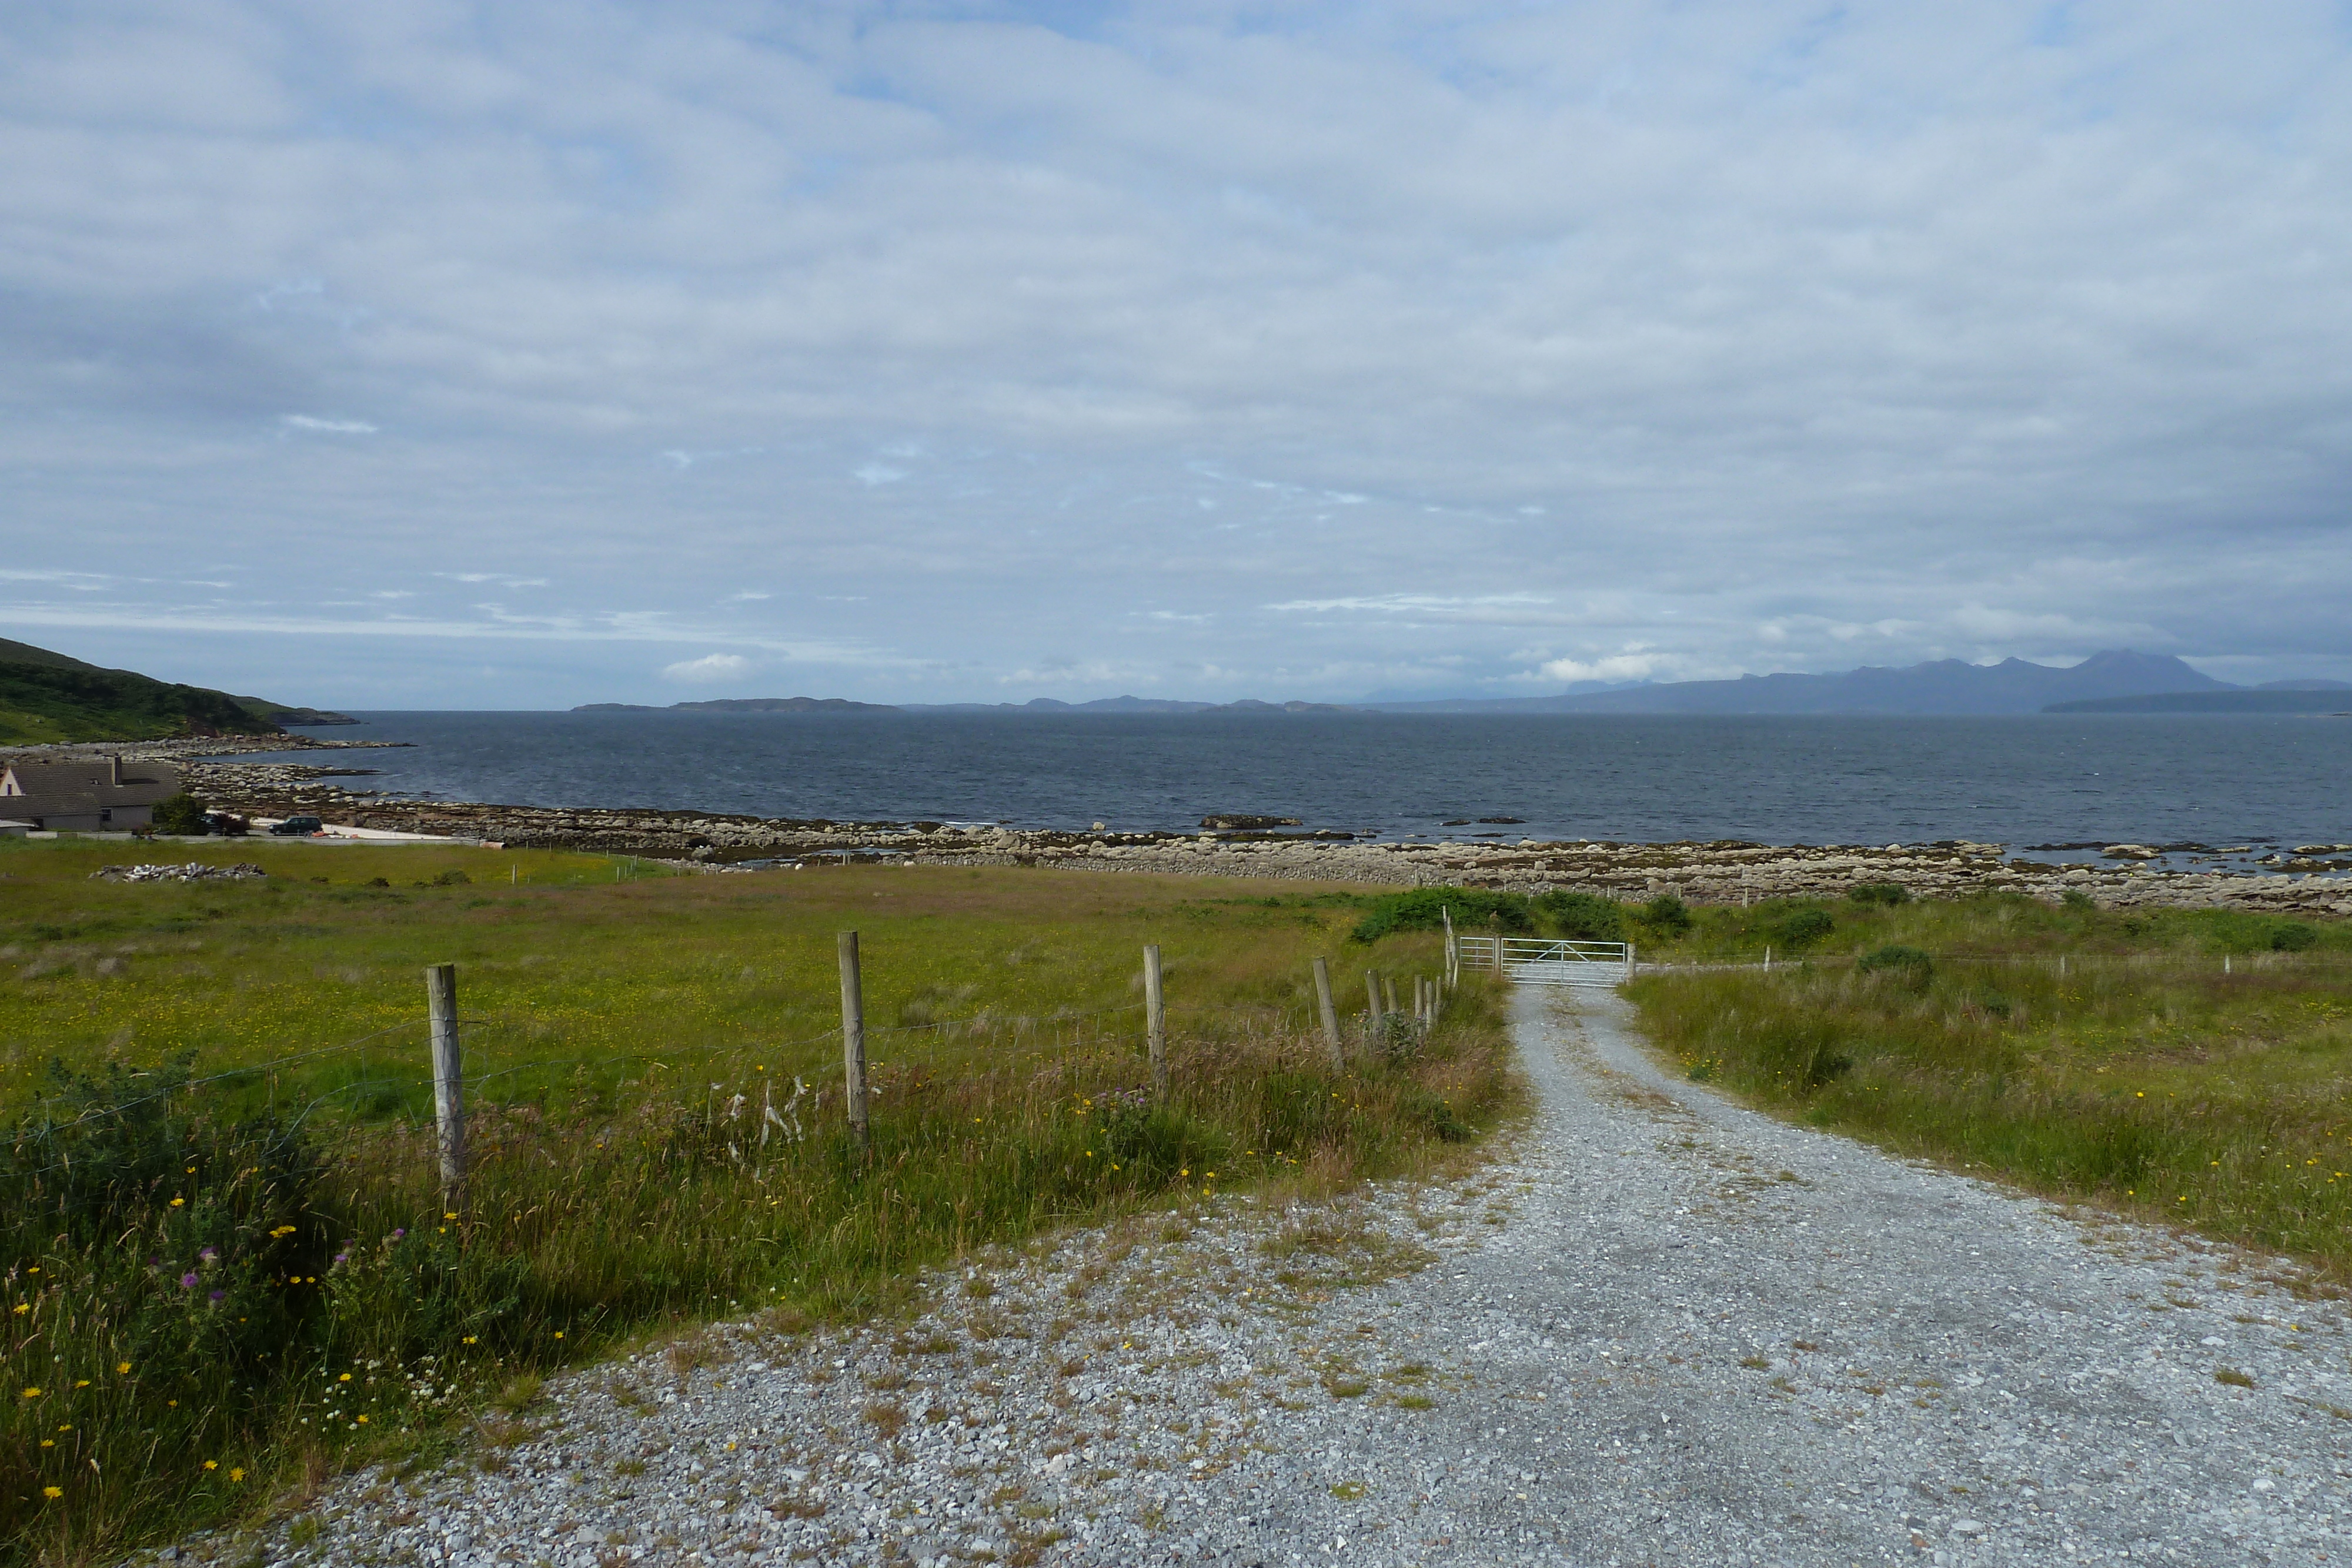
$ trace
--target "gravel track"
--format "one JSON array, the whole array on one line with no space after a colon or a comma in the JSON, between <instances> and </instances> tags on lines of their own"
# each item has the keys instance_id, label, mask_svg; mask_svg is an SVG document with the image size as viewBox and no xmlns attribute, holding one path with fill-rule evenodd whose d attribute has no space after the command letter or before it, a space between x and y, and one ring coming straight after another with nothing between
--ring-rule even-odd
<instances>
[{"instance_id":1,"label":"gravel track","mask_svg":"<svg viewBox=\"0 0 2352 1568\"><path fill-rule=\"evenodd\" d=\"M260 1542L267 1562L594 1564L644 1563L2341 1563L2352 1402L2347 1315L2284 1264L2054 1207L1754 1113L1664 1073L1631 1041L1622 999L1520 995L1515 1022L1540 1110L1503 1156L1459 1182L1291 1209L1232 1197L989 1257L929 1282L931 1309L911 1324L798 1337L747 1322L565 1379L517 1422L486 1428L479 1460L415 1477L353 1476ZM192 1555L248 1558L254 1541L193 1542Z\"/></svg>"}]
</instances>

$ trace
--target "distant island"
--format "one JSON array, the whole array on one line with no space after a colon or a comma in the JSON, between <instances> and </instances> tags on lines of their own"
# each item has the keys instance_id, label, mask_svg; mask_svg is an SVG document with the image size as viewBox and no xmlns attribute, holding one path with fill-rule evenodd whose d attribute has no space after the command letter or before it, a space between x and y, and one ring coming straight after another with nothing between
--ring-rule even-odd
<instances>
[{"instance_id":1,"label":"distant island","mask_svg":"<svg viewBox=\"0 0 2352 1568\"><path fill-rule=\"evenodd\" d=\"M104 668L32 644L0 638L0 745L147 740L184 737L280 735L286 727L356 723L348 716L152 678L136 672Z\"/></svg>"},{"instance_id":2,"label":"distant island","mask_svg":"<svg viewBox=\"0 0 2352 1568\"><path fill-rule=\"evenodd\" d=\"M2051 713L2168 714L2265 714L2297 715L2341 713L2352 708L2352 684L2326 682L2274 683L2250 689L2179 692L2075 701L2053 705L2043 711Z\"/></svg>"},{"instance_id":3,"label":"distant island","mask_svg":"<svg viewBox=\"0 0 2352 1568\"><path fill-rule=\"evenodd\" d=\"M768 713L844 712L890 713L903 711L891 706L863 703L846 699L798 696L781 698L716 699L677 703L664 707L652 705L602 703L576 706L572 712L648 712L677 711L734 713Z\"/></svg>"},{"instance_id":4,"label":"distant island","mask_svg":"<svg viewBox=\"0 0 2352 1568\"><path fill-rule=\"evenodd\" d=\"M614 703L581 704L570 711L584 713L607 712L840 713L849 712L911 714L969 713L1045 714L1100 713L1284 715L1358 711L1336 705L1294 701L1277 704L1250 699L1221 704L1168 699L1142 699L1129 695L1075 704L1042 697L1021 704L923 704L879 705L842 699L799 696L785 698L715 699L657 706Z\"/></svg>"}]
</instances>

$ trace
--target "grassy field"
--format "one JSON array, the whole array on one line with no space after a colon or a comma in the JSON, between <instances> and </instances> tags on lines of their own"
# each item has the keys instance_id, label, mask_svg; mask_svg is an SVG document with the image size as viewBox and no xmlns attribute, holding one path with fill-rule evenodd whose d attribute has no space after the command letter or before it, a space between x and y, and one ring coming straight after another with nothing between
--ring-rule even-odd
<instances>
[{"instance_id":1,"label":"grassy field","mask_svg":"<svg viewBox=\"0 0 2352 1568\"><path fill-rule=\"evenodd\" d=\"M1992 896L1948 904L1824 903L1689 912L1687 931L1656 934L1652 955L1671 961L1752 960L1779 937L1774 971L1699 968L1644 977L1630 988L1645 1029L1695 1079L1712 1080L1784 1114L2023 1186L2311 1261L2341 1284L2352 1277L2352 926L2220 911L2114 912Z\"/></svg>"},{"instance_id":2,"label":"grassy field","mask_svg":"<svg viewBox=\"0 0 2352 1568\"><path fill-rule=\"evenodd\" d=\"M1362 897L1312 886L1029 871L881 867L736 875L672 874L597 856L278 843L150 846L0 841L0 1105L15 1125L3 1182L8 1409L0 1434L0 1549L25 1562L86 1563L137 1541L257 1509L352 1459L431 1442L500 1387L670 1322L762 1308L783 1324L890 1308L914 1270L978 1243L1237 1185L1317 1189L1440 1161L1512 1106L1498 997L1476 987L1459 994L1433 1036L1329 1066L1312 1030L1311 957L1332 955L1340 974L1435 972L1436 938L1419 931L1354 944ZM466 1201L445 1211L436 1179L421 970L457 963L473 1158ZM842 1121L835 932L862 932L875 1098L873 1149L861 1155ZM1139 970L1145 941L1165 954L1173 1092L1148 1103ZM262 881L128 884L89 879L100 864L183 859L263 863Z\"/></svg>"}]
</instances>

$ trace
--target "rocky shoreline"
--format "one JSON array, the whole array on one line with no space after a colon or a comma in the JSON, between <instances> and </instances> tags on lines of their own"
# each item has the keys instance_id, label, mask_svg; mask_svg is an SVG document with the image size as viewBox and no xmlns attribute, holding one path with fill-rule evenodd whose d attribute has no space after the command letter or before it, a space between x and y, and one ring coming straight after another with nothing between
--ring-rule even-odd
<instances>
[{"instance_id":1,"label":"rocky shoreline","mask_svg":"<svg viewBox=\"0 0 2352 1568\"><path fill-rule=\"evenodd\" d=\"M2064 864L2010 855L2006 845L1950 841L1928 844L1772 846L1736 841L1705 842L1502 841L1395 842L1343 831L1206 831L1198 833L1039 831L982 824L837 821L649 809L551 808L398 799L330 782L365 769L290 762L222 764L180 753L190 788L212 808L273 817L305 811L352 827L497 842L507 847L579 850L688 861L719 868L858 858L949 865L1015 865L1411 885L1455 884L1528 893L1570 888L1624 899L1675 894L1690 903L1721 904L1792 896L1842 896L1858 884L1896 883L1918 897L1951 897L1998 890L2051 901L2078 890L2105 906L2231 907L2268 913L2352 914L2352 844L2304 845L2259 872L2197 864L2235 852L2200 845L2109 845L2098 864ZM2190 856L2190 869L2160 869L2147 862L2161 854Z\"/></svg>"}]
</instances>

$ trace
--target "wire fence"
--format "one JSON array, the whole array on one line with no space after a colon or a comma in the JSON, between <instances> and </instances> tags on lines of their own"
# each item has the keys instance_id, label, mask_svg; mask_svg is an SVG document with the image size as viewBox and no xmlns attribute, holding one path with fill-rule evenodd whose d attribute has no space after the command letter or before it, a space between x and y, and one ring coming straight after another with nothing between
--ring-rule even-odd
<instances>
[{"instance_id":1,"label":"wire fence","mask_svg":"<svg viewBox=\"0 0 2352 1568\"><path fill-rule=\"evenodd\" d=\"M281 1110L286 1129L298 1132L323 1109L372 1092L396 1092L404 1110L419 1095L498 1105L497 1089L535 1079L570 1078L639 1064L659 1073L683 1070L689 1062L760 1054L786 1058L846 1039L843 1024L789 1038L716 1040L626 1051L538 1056L496 1063L498 1037L532 1025L530 1018L494 1013L415 1018L339 1041L183 1078L167 1067L147 1070L167 1080L150 1092L89 1104L90 1090L66 1091L84 1104L68 1119L48 1120L39 1101L6 1136L0 1171L20 1179L69 1169L74 1134L102 1122L125 1120L173 1097L267 1085L268 1111L278 1116L280 1079L299 1071L307 1095ZM859 1043L1006 1036L1062 1053L1115 1040L1129 1048L1159 1040L1171 1016L1199 1029L1206 1021L1227 1021L1255 1030L1312 1029L1313 1010L1278 1002L1173 1005L1151 999L1087 1009L1024 1013L996 1007L952 1019L858 1027ZM387 1040L415 1051L416 1071L372 1073L321 1087L310 1076L338 1059L380 1057ZM450 1027L460 1069L446 1081L436 1067L431 1035L442 1020ZM35 1150L44 1145L65 1151L40 1164Z\"/></svg>"},{"instance_id":2,"label":"wire fence","mask_svg":"<svg viewBox=\"0 0 2352 1568\"><path fill-rule=\"evenodd\" d=\"M1964 954L1936 953L1930 956L1935 966L2048 969L2065 978L2077 972L2166 970L2206 974L2218 977L2304 970L2352 969L2352 954L2293 950L2260 950L2213 955L2168 953ZM1800 952L1757 958L1714 958L1676 961L1641 960L1635 967L1639 975L1668 975L1721 972L1797 973L1861 967L1872 956L1868 953L1820 955Z\"/></svg>"}]
</instances>

